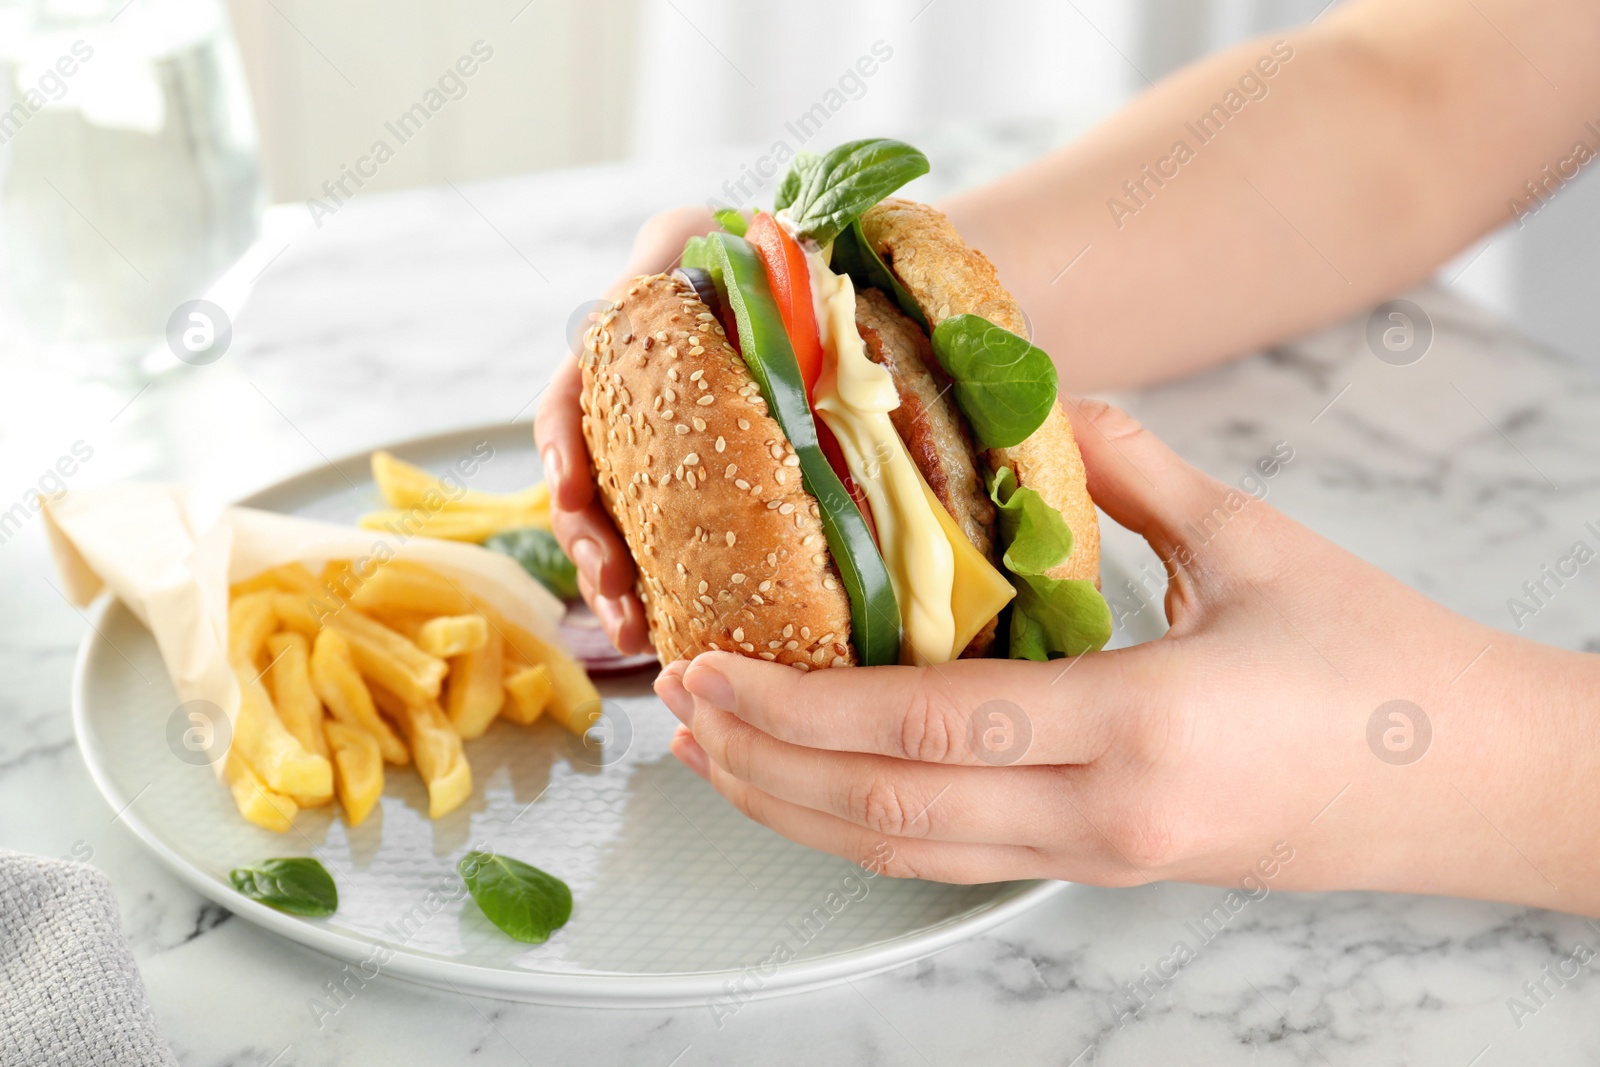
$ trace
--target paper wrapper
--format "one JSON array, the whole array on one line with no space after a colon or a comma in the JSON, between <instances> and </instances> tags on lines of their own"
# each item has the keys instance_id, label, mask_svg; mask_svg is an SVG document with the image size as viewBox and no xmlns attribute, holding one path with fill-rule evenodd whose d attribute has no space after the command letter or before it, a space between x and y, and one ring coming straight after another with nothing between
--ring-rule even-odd
<instances>
[{"instance_id":1,"label":"paper wrapper","mask_svg":"<svg viewBox=\"0 0 1600 1067\"><path fill-rule=\"evenodd\" d=\"M464 592L485 601L509 621L553 643L564 606L512 559L470 544L394 535L233 506L210 516L199 513L188 492L178 487L134 484L71 491L47 503L44 511L49 542L68 597L81 608L108 589L151 630L180 701L208 700L234 719L242 696L227 657L228 587L278 565L301 561L315 571L332 559L377 564L391 558L423 564L456 581ZM216 760L213 766L220 777L225 761Z\"/></svg>"}]
</instances>

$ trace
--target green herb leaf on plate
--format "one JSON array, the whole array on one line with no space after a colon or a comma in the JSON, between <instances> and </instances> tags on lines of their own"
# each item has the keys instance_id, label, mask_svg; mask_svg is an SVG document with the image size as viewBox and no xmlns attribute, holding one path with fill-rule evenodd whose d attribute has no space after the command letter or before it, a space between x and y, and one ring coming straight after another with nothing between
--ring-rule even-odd
<instances>
[{"instance_id":1,"label":"green herb leaf on plate","mask_svg":"<svg viewBox=\"0 0 1600 1067\"><path fill-rule=\"evenodd\" d=\"M793 202L787 204L790 218L797 232L825 246L868 209L911 180L929 172L929 162L918 149L899 141L880 138L847 142L831 150L815 165L808 163L802 168L799 156L789 175L798 175L798 189L793 190ZM779 190L780 198L791 191L791 178L787 174Z\"/></svg>"},{"instance_id":2,"label":"green herb leaf on plate","mask_svg":"<svg viewBox=\"0 0 1600 1067\"><path fill-rule=\"evenodd\" d=\"M977 315L965 314L944 319L932 332L932 347L942 367L954 382L954 395L981 448L1011 447L1023 442L1041 425L1056 402L1058 380L1056 368L1048 355L1031 343Z\"/></svg>"},{"instance_id":3,"label":"green herb leaf on plate","mask_svg":"<svg viewBox=\"0 0 1600 1067\"><path fill-rule=\"evenodd\" d=\"M576 567L568 557L553 534L540 528L529 527L503 531L488 538L484 543L484 547L512 558L553 594L563 600L573 600L579 596Z\"/></svg>"},{"instance_id":4,"label":"green herb leaf on plate","mask_svg":"<svg viewBox=\"0 0 1600 1067\"><path fill-rule=\"evenodd\" d=\"M474 900L487 918L498 928L518 941L537 944L547 941L553 931L564 925L570 917L573 903L570 888L559 879L526 863L492 853L471 851L458 864L458 870Z\"/></svg>"},{"instance_id":5,"label":"green herb leaf on plate","mask_svg":"<svg viewBox=\"0 0 1600 1067\"><path fill-rule=\"evenodd\" d=\"M287 913L312 917L324 917L334 914L338 905L337 887L332 877L318 860L308 857L270 859L232 870L229 877L234 889L245 896Z\"/></svg>"},{"instance_id":6,"label":"green herb leaf on plate","mask_svg":"<svg viewBox=\"0 0 1600 1067\"><path fill-rule=\"evenodd\" d=\"M1065 519L1034 490L1019 486L1011 467L1001 467L989 482L990 497L997 507L1003 566L1019 594L1012 604L1010 619L1010 658L1042 661L1101 649L1111 636L1112 620L1109 606L1090 580L1053 578L1044 573L1071 556L1073 535Z\"/></svg>"}]
</instances>

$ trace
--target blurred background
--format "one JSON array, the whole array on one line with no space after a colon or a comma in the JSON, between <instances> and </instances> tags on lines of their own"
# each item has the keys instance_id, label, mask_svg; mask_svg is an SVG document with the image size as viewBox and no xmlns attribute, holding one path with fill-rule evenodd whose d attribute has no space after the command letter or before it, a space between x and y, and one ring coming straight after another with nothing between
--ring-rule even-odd
<instances>
[{"instance_id":1,"label":"blurred background","mask_svg":"<svg viewBox=\"0 0 1600 1067\"><path fill-rule=\"evenodd\" d=\"M171 310L202 294L274 226L270 205L301 205L300 216L319 224L355 196L630 159L669 168L702 152L731 150L754 171L777 141L793 146L825 126L827 144L868 133L956 138L1002 127L1026 130L1017 153L989 152L987 166L996 173L1077 135L1162 75L1230 41L1319 17L1329 0L846 0L815 0L803 5L705 0L229 0L0 0L0 241L8 283L0 310L0 361L65 360L86 374L117 374L163 338L205 342L209 319ZM1586 298L1600 232L1600 185L1580 180L1521 229L1511 225L1439 272L1441 281L1504 314L1546 345L1593 360L1597 304ZM747 193L771 183L740 165Z\"/></svg>"}]
</instances>

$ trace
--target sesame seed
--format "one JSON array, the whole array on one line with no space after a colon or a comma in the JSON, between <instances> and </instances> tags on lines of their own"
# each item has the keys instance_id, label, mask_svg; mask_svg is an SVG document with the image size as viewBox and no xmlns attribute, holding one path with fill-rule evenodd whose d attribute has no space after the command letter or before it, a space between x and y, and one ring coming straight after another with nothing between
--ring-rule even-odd
<instances>
[{"instance_id":1,"label":"sesame seed","mask_svg":"<svg viewBox=\"0 0 1600 1067\"><path fill-rule=\"evenodd\" d=\"M669 367L667 373L669 380L676 381L680 379L679 371L674 367Z\"/></svg>"},{"instance_id":2,"label":"sesame seed","mask_svg":"<svg viewBox=\"0 0 1600 1067\"><path fill-rule=\"evenodd\" d=\"M740 649L748 653L756 651L753 644L748 642L744 642L739 645Z\"/></svg>"},{"instance_id":3,"label":"sesame seed","mask_svg":"<svg viewBox=\"0 0 1600 1067\"><path fill-rule=\"evenodd\" d=\"M835 580L830 577L825 577L823 584L825 589L831 591L837 588L837 584Z\"/></svg>"},{"instance_id":4,"label":"sesame seed","mask_svg":"<svg viewBox=\"0 0 1600 1067\"><path fill-rule=\"evenodd\" d=\"M675 412L671 409L664 409L660 414L664 420L671 421L675 416Z\"/></svg>"},{"instance_id":5,"label":"sesame seed","mask_svg":"<svg viewBox=\"0 0 1600 1067\"><path fill-rule=\"evenodd\" d=\"M792 514L795 510L793 503L784 502L778 508L780 514L787 515Z\"/></svg>"},{"instance_id":6,"label":"sesame seed","mask_svg":"<svg viewBox=\"0 0 1600 1067\"><path fill-rule=\"evenodd\" d=\"M732 635L735 641L743 641L745 637L745 633L742 627L741 628L737 628L733 631Z\"/></svg>"},{"instance_id":7,"label":"sesame seed","mask_svg":"<svg viewBox=\"0 0 1600 1067\"><path fill-rule=\"evenodd\" d=\"M704 406L712 404L715 399L714 395L708 393L700 397L696 402L698 406Z\"/></svg>"},{"instance_id":8,"label":"sesame seed","mask_svg":"<svg viewBox=\"0 0 1600 1067\"><path fill-rule=\"evenodd\" d=\"M745 418L738 418L737 424L741 430L748 431L750 428L750 424Z\"/></svg>"},{"instance_id":9,"label":"sesame seed","mask_svg":"<svg viewBox=\"0 0 1600 1067\"><path fill-rule=\"evenodd\" d=\"M701 580L699 583L697 588L698 592L703 594L707 592L710 584L705 580ZM700 536L700 531L698 527L696 529L696 537Z\"/></svg>"},{"instance_id":10,"label":"sesame seed","mask_svg":"<svg viewBox=\"0 0 1600 1067\"><path fill-rule=\"evenodd\" d=\"M736 479L735 484L741 490L750 490L750 485L745 479ZM734 469L731 466L730 469Z\"/></svg>"},{"instance_id":11,"label":"sesame seed","mask_svg":"<svg viewBox=\"0 0 1600 1067\"><path fill-rule=\"evenodd\" d=\"M704 373L704 369L698 369L691 373L690 378L691 381L700 381L703 377Z\"/></svg>"},{"instance_id":12,"label":"sesame seed","mask_svg":"<svg viewBox=\"0 0 1600 1067\"><path fill-rule=\"evenodd\" d=\"M690 431L689 427L685 424L675 424L674 430L677 435L687 435Z\"/></svg>"},{"instance_id":13,"label":"sesame seed","mask_svg":"<svg viewBox=\"0 0 1600 1067\"><path fill-rule=\"evenodd\" d=\"M758 594L752 594L750 598L751 602L757 605L763 605L766 601Z\"/></svg>"},{"instance_id":14,"label":"sesame seed","mask_svg":"<svg viewBox=\"0 0 1600 1067\"><path fill-rule=\"evenodd\" d=\"M691 466L696 465L701 461L697 453L691 452L683 460L684 464Z\"/></svg>"},{"instance_id":15,"label":"sesame seed","mask_svg":"<svg viewBox=\"0 0 1600 1067\"><path fill-rule=\"evenodd\" d=\"M741 572L737 572L731 575L731 580L733 584L743 584L748 576Z\"/></svg>"},{"instance_id":16,"label":"sesame seed","mask_svg":"<svg viewBox=\"0 0 1600 1067\"><path fill-rule=\"evenodd\" d=\"M716 438L715 447L716 451L720 453L725 450L726 444L724 437L719 436Z\"/></svg>"},{"instance_id":17,"label":"sesame seed","mask_svg":"<svg viewBox=\"0 0 1600 1067\"><path fill-rule=\"evenodd\" d=\"M769 580L764 580L759 584L758 589L759 591L764 593L768 591L773 583Z\"/></svg>"},{"instance_id":18,"label":"sesame seed","mask_svg":"<svg viewBox=\"0 0 1600 1067\"><path fill-rule=\"evenodd\" d=\"M728 547L733 547L736 543L736 536L734 532L728 531L726 534L726 542Z\"/></svg>"},{"instance_id":19,"label":"sesame seed","mask_svg":"<svg viewBox=\"0 0 1600 1067\"><path fill-rule=\"evenodd\" d=\"M776 659L776 655L772 652L768 651L764 651L759 654L760 658L769 661L773 661Z\"/></svg>"}]
</instances>

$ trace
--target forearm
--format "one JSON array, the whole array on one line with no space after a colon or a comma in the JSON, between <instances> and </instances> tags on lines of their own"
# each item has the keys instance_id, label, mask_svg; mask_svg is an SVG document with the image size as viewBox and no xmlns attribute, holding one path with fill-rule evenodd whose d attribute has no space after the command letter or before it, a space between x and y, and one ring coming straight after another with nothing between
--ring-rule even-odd
<instances>
[{"instance_id":1,"label":"forearm","mask_svg":"<svg viewBox=\"0 0 1600 1067\"><path fill-rule=\"evenodd\" d=\"M1159 381L1220 362L1336 320L1426 278L1443 260L1510 218L1508 202L1541 167L1568 157L1584 125L1600 84L1589 58L1600 43L1600 17L1583 2L1363 0L1332 12L1320 25L1257 40L1214 55L1166 79L1080 141L1011 176L954 198L945 207L964 236L994 259L1004 282L1031 312L1038 342L1056 357L1069 388L1086 390ZM1515 34L1514 48L1495 26Z\"/></svg>"},{"instance_id":2,"label":"forearm","mask_svg":"<svg viewBox=\"0 0 1600 1067\"><path fill-rule=\"evenodd\" d=\"M1351 843L1350 867L1334 884L1367 888L1503 900L1600 917L1600 715L1600 656L1573 653L1489 632L1489 649L1458 681L1437 686L1426 707L1432 735L1420 760L1405 766L1373 760L1350 790L1358 808L1368 804L1373 823ZM1327 831L1341 833L1336 817Z\"/></svg>"}]
</instances>

